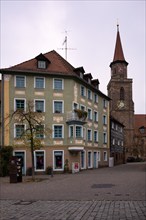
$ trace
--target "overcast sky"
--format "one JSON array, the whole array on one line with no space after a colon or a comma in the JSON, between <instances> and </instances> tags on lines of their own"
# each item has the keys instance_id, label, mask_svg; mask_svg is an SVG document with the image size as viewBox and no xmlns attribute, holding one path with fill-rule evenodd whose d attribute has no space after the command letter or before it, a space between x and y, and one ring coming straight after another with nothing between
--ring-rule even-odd
<instances>
[{"instance_id":1,"label":"overcast sky","mask_svg":"<svg viewBox=\"0 0 146 220\"><path fill-rule=\"evenodd\" d=\"M146 17L145 13L146 7L146 1L142 0L118 1L120 0L109 1L101 1L97 0L93 1L67 1L32 0L17 1L11 0L0 0L1 8L1 29L0 36L1 40L0 51L1 51L0 68L9 67L33 58L41 53L45 53L55 49L59 54L65 58L65 50L59 49L64 47L62 44L65 38L65 31L67 31L67 41L68 45L67 60L75 67L83 66L86 73L91 73L94 79L98 78L100 82L100 90L107 95L107 85L110 79L110 68L109 66L113 59L117 30L117 18L118 20L120 33L124 55L127 62L129 63L128 68L128 78L133 78L133 100L135 104L135 114L142 114L146 113L146 91L145 87L146 83L145 56L146 45L145 22Z\"/></svg>"}]
</instances>

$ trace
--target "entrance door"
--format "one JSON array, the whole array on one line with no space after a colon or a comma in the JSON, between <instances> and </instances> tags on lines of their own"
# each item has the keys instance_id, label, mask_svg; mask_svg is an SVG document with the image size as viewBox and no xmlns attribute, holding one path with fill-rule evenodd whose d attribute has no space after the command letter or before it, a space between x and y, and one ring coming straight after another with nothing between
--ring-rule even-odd
<instances>
[{"instance_id":1,"label":"entrance door","mask_svg":"<svg viewBox=\"0 0 146 220\"><path fill-rule=\"evenodd\" d=\"M93 159L93 168L97 168L98 167L97 164L98 164L97 157L97 152L94 152Z\"/></svg>"},{"instance_id":2,"label":"entrance door","mask_svg":"<svg viewBox=\"0 0 146 220\"><path fill-rule=\"evenodd\" d=\"M14 152L14 156L16 156L16 157L21 159L22 161L22 174L25 175L26 174L25 161L25 152L23 151L16 151Z\"/></svg>"}]
</instances>

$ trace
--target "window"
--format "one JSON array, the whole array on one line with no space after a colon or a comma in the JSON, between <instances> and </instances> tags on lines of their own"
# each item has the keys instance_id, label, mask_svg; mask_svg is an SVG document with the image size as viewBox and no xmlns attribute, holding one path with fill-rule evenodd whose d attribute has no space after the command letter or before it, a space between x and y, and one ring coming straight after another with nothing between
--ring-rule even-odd
<instances>
[{"instance_id":1,"label":"window","mask_svg":"<svg viewBox=\"0 0 146 220\"><path fill-rule=\"evenodd\" d=\"M88 120L92 120L92 110L90 109L88 109Z\"/></svg>"},{"instance_id":2,"label":"window","mask_svg":"<svg viewBox=\"0 0 146 220\"><path fill-rule=\"evenodd\" d=\"M45 151L40 150L36 150L34 153L35 167L35 171L45 171Z\"/></svg>"},{"instance_id":3,"label":"window","mask_svg":"<svg viewBox=\"0 0 146 220\"><path fill-rule=\"evenodd\" d=\"M80 138L83 137L82 132L82 126L76 126L76 138Z\"/></svg>"},{"instance_id":4,"label":"window","mask_svg":"<svg viewBox=\"0 0 146 220\"><path fill-rule=\"evenodd\" d=\"M73 138L74 134L73 130L74 130L72 125L70 126L69 127L69 137L72 138Z\"/></svg>"},{"instance_id":5,"label":"window","mask_svg":"<svg viewBox=\"0 0 146 220\"><path fill-rule=\"evenodd\" d=\"M84 111L86 110L85 106L81 105L80 108L83 112Z\"/></svg>"},{"instance_id":6,"label":"window","mask_svg":"<svg viewBox=\"0 0 146 220\"><path fill-rule=\"evenodd\" d=\"M23 110L24 111L26 106L25 105L25 99L15 99L15 110Z\"/></svg>"},{"instance_id":7,"label":"window","mask_svg":"<svg viewBox=\"0 0 146 220\"><path fill-rule=\"evenodd\" d=\"M107 108L107 102L104 98L103 100L103 107L106 108Z\"/></svg>"},{"instance_id":8,"label":"window","mask_svg":"<svg viewBox=\"0 0 146 220\"><path fill-rule=\"evenodd\" d=\"M63 170L64 164L64 152L62 151L54 151L53 154L54 154L53 159L54 163L53 161L53 169L56 170Z\"/></svg>"},{"instance_id":9,"label":"window","mask_svg":"<svg viewBox=\"0 0 146 220\"><path fill-rule=\"evenodd\" d=\"M85 87L83 86L81 86L81 96L85 97L86 96L85 93Z\"/></svg>"},{"instance_id":10,"label":"window","mask_svg":"<svg viewBox=\"0 0 146 220\"><path fill-rule=\"evenodd\" d=\"M124 100L125 98L125 91L123 87L121 87L120 90L120 100Z\"/></svg>"},{"instance_id":11,"label":"window","mask_svg":"<svg viewBox=\"0 0 146 220\"><path fill-rule=\"evenodd\" d=\"M38 68L42 69L46 69L46 61L43 61L39 60L38 63Z\"/></svg>"},{"instance_id":12,"label":"window","mask_svg":"<svg viewBox=\"0 0 146 220\"><path fill-rule=\"evenodd\" d=\"M94 94L94 102L97 103L98 103L98 95L96 94Z\"/></svg>"},{"instance_id":13,"label":"window","mask_svg":"<svg viewBox=\"0 0 146 220\"><path fill-rule=\"evenodd\" d=\"M85 163L86 159L86 155L85 151L81 151L81 169L85 169L86 164Z\"/></svg>"},{"instance_id":14,"label":"window","mask_svg":"<svg viewBox=\"0 0 146 220\"><path fill-rule=\"evenodd\" d=\"M107 133L105 131L103 134L103 143L106 144L107 144Z\"/></svg>"},{"instance_id":15,"label":"window","mask_svg":"<svg viewBox=\"0 0 146 220\"><path fill-rule=\"evenodd\" d=\"M44 107L45 103L44 100L35 100L35 111L38 112L45 112L45 105Z\"/></svg>"},{"instance_id":16,"label":"window","mask_svg":"<svg viewBox=\"0 0 146 220\"><path fill-rule=\"evenodd\" d=\"M94 122L98 122L98 112L94 111Z\"/></svg>"},{"instance_id":17,"label":"window","mask_svg":"<svg viewBox=\"0 0 146 220\"><path fill-rule=\"evenodd\" d=\"M15 80L16 80L15 84L17 88L24 88L26 86L25 77L26 76L16 76Z\"/></svg>"},{"instance_id":18,"label":"window","mask_svg":"<svg viewBox=\"0 0 146 220\"><path fill-rule=\"evenodd\" d=\"M114 146L115 144L115 138L113 138L112 143Z\"/></svg>"},{"instance_id":19,"label":"window","mask_svg":"<svg viewBox=\"0 0 146 220\"><path fill-rule=\"evenodd\" d=\"M107 119L106 115L103 115L103 125L106 125L107 123Z\"/></svg>"},{"instance_id":20,"label":"window","mask_svg":"<svg viewBox=\"0 0 146 220\"><path fill-rule=\"evenodd\" d=\"M54 89L57 90L63 90L63 80L61 79L54 79Z\"/></svg>"},{"instance_id":21,"label":"window","mask_svg":"<svg viewBox=\"0 0 146 220\"><path fill-rule=\"evenodd\" d=\"M15 132L14 137L17 138L21 138L24 133L25 127L25 125L21 125L17 124L15 126Z\"/></svg>"},{"instance_id":22,"label":"window","mask_svg":"<svg viewBox=\"0 0 146 220\"><path fill-rule=\"evenodd\" d=\"M63 113L63 101L54 101L54 111L52 112L57 113Z\"/></svg>"},{"instance_id":23,"label":"window","mask_svg":"<svg viewBox=\"0 0 146 220\"><path fill-rule=\"evenodd\" d=\"M88 99L91 100L92 100L92 94L91 90L88 90Z\"/></svg>"},{"instance_id":24,"label":"window","mask_svg":"<svg viewBox=\"0 0 146 220\"><path fill-rule=\"evenodd\" d=\"M97 154L98 161L100 161L100 151L98 151Z\"/></svg>"},{"instance_id":25,"label":"window","mask_svg":"<svg viewBox=\"0 0 146 220\"><path fill-rule=\"evenodd\" d=\"M73 105L73 110L76 109L78 109L78 104L74 102Z\"/></svg>"},{"instance_id":26,"label":"window","mask_svg":"<svg viewBox=\"0 0 146 220\"><path fill-rule=\"evenodd\" d=\"M46 88L45 87L45 78L43 77L35 77L35 88L40 89Z\"/></svg>"},{"instance_id":27,"label":"window","mask_svg":"<svg viewBox=\"0 0 146 220\"><path fill-rule=\"evenodd\" d=\"M105 150L103 153L103 157L104 161L107 161L107 152Z\"/></svg>"},{"instance_id":28,"label":"window","mask_svg":"<svg viewBox=\"0 0 146 220\"><path fill-rule=\"evenodd\" d=\"M114 122L112 122L112 129L114 129Z\"/></svg>"},{"instance_id":29,"label":"window","mask_svg":"<svg viewBox=\"0 0 146 220\"><path fill-rule=\"evenodd\" d=\"M36 138L42 139L43 137L44 139L44 125L36 125Z\"/></svg>"},{"instance_id":30,"label":"window","mask_svg":"<svg viewBox=\"0 0 146 220\"><path fill-rule=\"evenodd\" d=\"M88 152L88 168L92 168L92 152Z\"/></svg>"},{"instance_id":31,"label":"window","mask_svg":"<svg viewBox=\"0 0 146 220\"><path fill-rule=\"evenodd\" d=\"M54 125L54 130L53 128L54 132L54 138L63 138L63 125Z\"/></svg>"},{"instance_id":32,"label":"window","mask_svg":"<svg viewBox=\"0 0 146 220\"><path fill-rule=\"evenodd\" d=\"M87 141L92 141L92 130L89 130L88 128L87 133Z\"/></svg>"},{"instance_id":33,"label":"window","mask_svg":"<svg viewBox=\"0 0 146 220\"><path fill-rule=\"evenodd\" d=\"M94 131L94 142L98 142L98 131Z\"/></svg>"}]
</instances>

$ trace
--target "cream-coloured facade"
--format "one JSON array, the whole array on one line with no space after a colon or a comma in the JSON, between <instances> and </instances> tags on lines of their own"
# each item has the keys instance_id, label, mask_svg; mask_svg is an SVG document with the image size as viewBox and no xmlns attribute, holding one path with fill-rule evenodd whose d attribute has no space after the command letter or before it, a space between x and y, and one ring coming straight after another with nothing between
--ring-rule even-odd
<instances>
[{"instance_id":1,"label":"cream-coloured facade","mask_svg":"<svg viewBox=\"0 0 146 220\"><path fill-rule=\"evenodd\" d=\"M34 111L42 112L44 122L44 126L48 126L52 130L52 134L41 136L43 144L42 148L34 152L35 164L35 171L39 173L45 172L48 166L53 166L53 171L63 172L67 160L71 172L73 165L80 169L78 170L97 168L103 166L108 166L109 161L109 143L110 139L109 134L109 98L99 90L99 81L92 78L91 74L86 74L83 67L75 68L54 51L45 54L41 54L35 58L7 69L1 69L2 77L2 84L1 88L2 96L2 117L4 119L18 108L23 108L25 112L27 105L27 101L33 101L35 107ZM19 136L22 128L14 118L10 123L7 119L2 127L2 146L10 145L14 147L14 155L23 158L23 174L26 174L27 169L31 166L31 157L30 148L22 146L22 142ZM87 112L87 118L80 118L77 113L78 109L83 112ZM27 128L27 124L24 123L23 128Z\"/></svg>"}]
</instances>

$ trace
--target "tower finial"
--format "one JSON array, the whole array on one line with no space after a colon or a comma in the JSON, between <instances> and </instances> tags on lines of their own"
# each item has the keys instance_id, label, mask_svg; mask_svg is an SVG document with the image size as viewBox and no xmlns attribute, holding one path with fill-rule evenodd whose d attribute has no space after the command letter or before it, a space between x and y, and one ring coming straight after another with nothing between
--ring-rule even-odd
<instances>
[{"instance_id":1,"label":"tower finial","mask_svg":"<svg viewBox=\"0 0 146 220\"><path fill-rule=\"evenodd\" d=\"M117 18L117 33L119 30L119 22Z\"/></svg>"}]
</instances>

